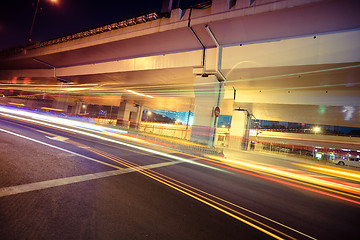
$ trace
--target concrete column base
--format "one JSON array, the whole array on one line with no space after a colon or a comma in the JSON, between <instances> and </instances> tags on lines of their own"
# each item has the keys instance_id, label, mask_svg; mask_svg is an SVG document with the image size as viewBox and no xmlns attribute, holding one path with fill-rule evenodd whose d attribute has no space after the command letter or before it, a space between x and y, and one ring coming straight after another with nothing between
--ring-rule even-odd
<instances>
[{"instance_id":1,"label":"concrete column base","mask_svg":"<svg viewBox=\"0 0 360 240\"><path fill-rule=\"evenodd\" d=\"M238 111L234 110L233 112L231 124L230 133L229 148L236 149L246 150L248 149L249 141L249 124L251 120L249 115L247 111Z\"/></svg>"},{"instance_id":2,"label":"concrete column base","mask_svg":"<svg viewBox=\"0 0 360 240\"><path fill-rule=\"evenodd\" d=\"M190 139L191 141L212 147L214 146L215 136L216 132L217 118L214 113L215 107L220 107L220 104L223 98L224 92L223 83L218 81L217 76L211 75L206 77L202 76L196 76L194 82L195 101L194 116Z\"/></svg>"},{"instance_id":3,"label":"concrete column base","mask_svg":"<svg viewBox=\"0 0 360 240\"><path fill-rule=\"evenodd\" d=\"M142 113L142 107L138 105L133 104L126 101L124 101L120 103L119 110L117 117L117 125L122 126L127 128L130 127L134 128L138 126L140 124Z\"/></svg>"}]
</instances>

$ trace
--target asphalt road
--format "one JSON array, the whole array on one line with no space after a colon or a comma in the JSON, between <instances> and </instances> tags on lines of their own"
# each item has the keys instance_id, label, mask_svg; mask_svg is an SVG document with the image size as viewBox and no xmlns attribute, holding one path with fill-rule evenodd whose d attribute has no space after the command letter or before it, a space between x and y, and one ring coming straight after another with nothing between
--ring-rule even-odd
<instances>
[{"instance_id":1,"label":"asphalt road","mask_svg":"<svg viewBox=\"0 0 360 240\"><path fill-rule=\"evenodd\" d=\"M330 167L315 170L307 163L290 163L276 157L253 153L235 153L226 159L215 156L201 157L168 149L128 135L61 125L55 122L46 122L21 116L14 118L9 115L0 115L0 239L274 239L360 239L358 220L360 212L360 184L355 172L347 174L326 172Z\"/></svg>"}]
</instances>

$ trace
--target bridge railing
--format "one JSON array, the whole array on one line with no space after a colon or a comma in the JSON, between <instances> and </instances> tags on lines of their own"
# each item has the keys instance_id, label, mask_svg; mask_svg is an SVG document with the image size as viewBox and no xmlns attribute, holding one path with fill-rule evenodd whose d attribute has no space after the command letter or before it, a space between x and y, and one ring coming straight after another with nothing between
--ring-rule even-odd
<instances>
[{"instance_id":1,"label":"bridge railing","mask_svg":"<svg viewBox=\"0 0 360 240\"><path fill-rule=\"evenodd\" d=\"M19 47L8 50L0 51L0 55L7 55L18 54L27 51L39 48L69 41L90 36L122 28L155 20L159 18L159 15L154 12L148 14L133 18L98 27L93 29L88 30L52 39L46 41L38 42L28 45L24 47Z\"/></svg>"}]
</instances>

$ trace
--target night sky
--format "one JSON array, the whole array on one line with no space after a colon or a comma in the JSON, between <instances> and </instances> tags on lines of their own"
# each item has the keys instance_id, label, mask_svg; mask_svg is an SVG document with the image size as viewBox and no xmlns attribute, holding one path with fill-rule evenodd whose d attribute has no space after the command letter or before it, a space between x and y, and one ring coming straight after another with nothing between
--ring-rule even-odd
<instances>
[{"instance_id":1,"label":"night sky","mask_svg":"<svg viewBox=\"0 0 360 240\"><path fill-rule=\"evenodd\" d=\"M161 12L162 0L62 0L57 0L57 3L52 3L51 0L40 0L40 6L42 10L38 11L32 34L32 38L33 42L46 40L85 30L119 21L140 15L153 12ZM0 0L0 50L26 45L29 32L35 10L37 0Z\"/></svg>"}]
</instances>

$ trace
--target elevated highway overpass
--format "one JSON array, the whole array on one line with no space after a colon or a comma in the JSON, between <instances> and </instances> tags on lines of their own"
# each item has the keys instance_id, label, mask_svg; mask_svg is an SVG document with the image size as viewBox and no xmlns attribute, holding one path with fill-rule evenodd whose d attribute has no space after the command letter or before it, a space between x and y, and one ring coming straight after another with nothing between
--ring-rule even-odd
<instances>
[{"instance_id":1,"label":"elevated highway overpass","mask_svg":"<svg viewBox=\"0 0 360 240\"><path fill-rule=\"evenodd\" d=\"M1 89L18 89L32 91L47 91L87 96L82 98L85 102L121 106L120 118L129 118L129 111L142 112L127 104L154 109L194 112L194 129L199 128L191 134L194 141L212 144L216 118L212 110L218 105L222 114L233 115L231 135L244 136L249 112L260 119L356 127L360 126L360 17L360 2L353 0L258 0L251 3L246 0L229 1L213 0L211 4L202 4L186 9L173 9L169 17L160 17L154 14L129 20L40 43L10 52L4 52L0 58L0 71ZM239 108L244 111L233 111Z\"/></svg>"}]
</instances>

